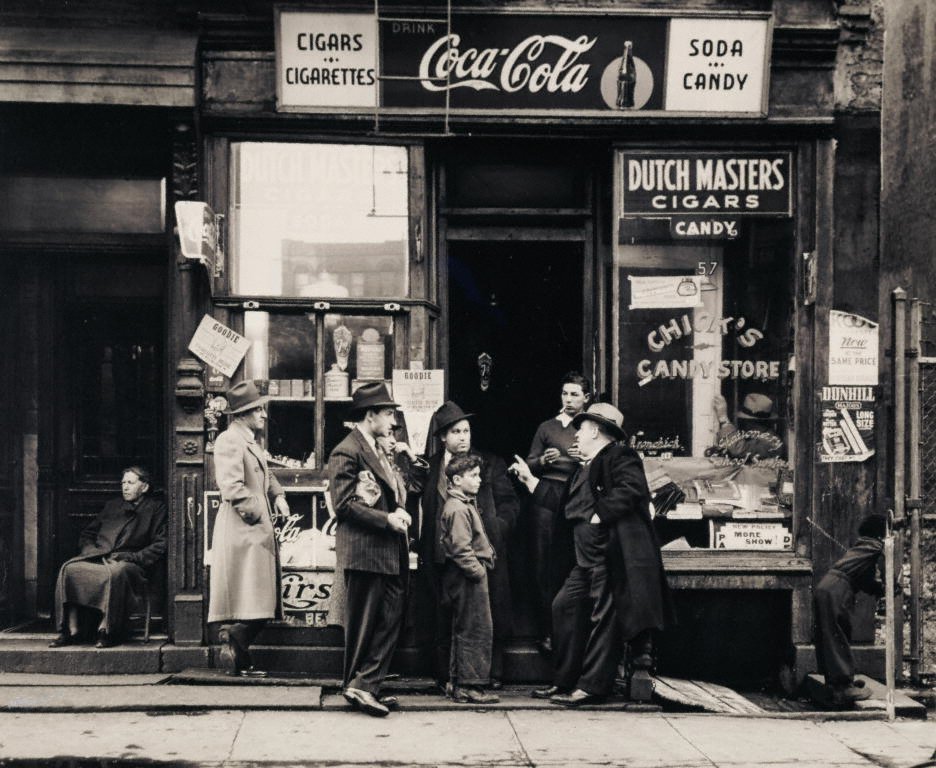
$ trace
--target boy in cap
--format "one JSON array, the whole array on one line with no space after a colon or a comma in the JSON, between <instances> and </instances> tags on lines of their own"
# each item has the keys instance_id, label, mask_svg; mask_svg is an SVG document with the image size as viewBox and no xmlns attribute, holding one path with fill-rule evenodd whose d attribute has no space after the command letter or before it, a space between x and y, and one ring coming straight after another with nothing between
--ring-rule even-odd
<instances>
[{"instance_id":1,"label":"boy in cap","mask_svg":"<svg viewBox=\"0 0 936 768\"><path fill-rule=\"evenodd\" d=\"M884 584L877 577L882 568L883 540L886 536L887 522L885 515L874 514L863 518L858 530L859 538L829 570L816 587L814 594L816 621L816 648L819 671L824 675L826 687L832 705L836 707L849 707L856 701L868 699L872 692L854 679L854 661L850 645L851 628L850 615L854 607L855 593L860 590L877 597L884 596Z\"/></svg>"},{"instance_id":2,"label":"boy in cap","mask_svg":"<svg viewBox=\"0 0 936 768\"><path fill-rule=\"evenodd\" d=\"M491 656L493 640L493 629L487 573L494 568L496 554L488 538L477 507L476 498L482 482L481 471L482 461L477 455L467 454L454 457L444 469L448 482L447 495L440 522L440 538L445 557L443 576L443 599L452 611L452 638L449 669L453 700L462 703L487 704L499 702L498 697L483 690L490 682Z\"/></svg>"}]
</instances>

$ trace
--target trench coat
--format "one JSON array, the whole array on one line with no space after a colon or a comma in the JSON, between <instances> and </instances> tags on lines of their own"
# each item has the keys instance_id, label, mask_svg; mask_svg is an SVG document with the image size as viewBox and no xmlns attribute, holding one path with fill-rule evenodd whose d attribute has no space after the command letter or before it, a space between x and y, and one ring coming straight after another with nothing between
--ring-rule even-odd
<instances>
[{"instance_id":1,"label":"trench coat","mask_svg":"<svg viewBox=\"0 0 936 768\"><path fill-rule=\"evenodd\" d=\"M273 525L272 502L284 491L269 469L263 452L249 428L235 421L215 441L214 459L216 480L222 500L213 529L210 574L209 622L282 618L279 551Z\"/></svg>"},{"instance_id":2,"label":"trench coat","mask_svg":"<svg viewBox=\"0 0 936 768\"><path fill-rule=\"evenodd\" d=\"M601 450L589 464L589 481L595 501L595 511L604 526L609 527L610 537L607 550L609 579L611 583L618 622L624 639L631 640L644 630L661 630L675 623L675 613L662 562L659 543L653 528L649 512L650 495L641 459L633 449L620 443L612 443ZM560 510L564 508L571 480L560 490L553 484L540 483L533 493L539 502L556 503ZM569 543L572 538L571 523L560 514L558 537Z\"/></svg>"},{"instance_id":3,"label":"trench coat","mask_svg":"<svg viewBox=\"0 0 936 768\"><path fill-rule=\"evenodd\" d=\"M512 621L512 607L508 541L519 515L519 502L503 460L491 453L471 450L482 458L482 481L476 502L487 536L496 553L496 566L488 574L495 638L509 638ZM431 457L422 497L422 523L419 542L420 559L436 595L441 595L441 582L445 559L440 540L440 521L446 493L440 490L440 481L443 476L444 450Z\"/></svg>"},{"instance_id":4,"label":"trench coat","mask_svg":"<svg viewBox=\"0 0 936 768\"><path fill-rule=\"evenodd\" d=\"M127 617L143 594L154 566L164 557L167 549L166 521L167 515L164 503L144 496L131 514L126 511L128 503L121 499L110 500L91 524L79 536L80 554L62 564L56 584L56 628L63 627L64 607L70 595L85 595L80 604L103 611L105 620L105 630L113 635L120 632ZM119 554L127 559L104 564L104 559ZM84 562L94 567L71 568Z\"/></svg>"}]
</instances>

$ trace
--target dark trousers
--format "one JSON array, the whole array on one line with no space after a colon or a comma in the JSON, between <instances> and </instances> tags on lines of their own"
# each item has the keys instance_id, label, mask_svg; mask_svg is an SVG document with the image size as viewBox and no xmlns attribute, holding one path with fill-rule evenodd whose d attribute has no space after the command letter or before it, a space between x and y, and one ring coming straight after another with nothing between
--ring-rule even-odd
<instances>
[{"instance_id":1,"label":"dark trousers","mask_svg":"<svg viewBox=\"0 0 936 768\"><path fill-rule=\"evenodd\" d=\"M814 595L814 603L816 619L816 651L819 670L824 676L827 684L835 686L849 685L854 679L854 661L850 645L851 629L850 615L854 604L854 593L847 579L834 571L826 574L817 585Z\"/></svg>"},{"instance_id":2,"label":"dark trousers","mask_svg":"<svg viewBox=\"0 0 936 768\"><path fill-rule=\"evenodd\" d=\"M376 695L388 671L403 622L405 593L403 577L348 569L344 571L346 590L345 626L344 685L366 691Z\"/></svg>"},{"instance_id":3,"label":"dark trousers","mask_svg":"<svg viewBox=\"0 0 936 768\"><path fill-rule=\"evenodd\" d=\"M473 581L467 578L462 570L452 562L447 562L443 574L444 603L449 606L452 617L449 680L455 685L485 686L490 682L491 658L493 639L493 626L491 614L487 575L485 574L480 581Z\"/></svg>"},{"instance_id":4,"label":"dark trousers","mask_svg":"<svg viewBox=\"0 0 936 768\"><path fill-rule=\"evenodd\" d=\"M556 565L553 550L553 522L555 510L531 501L528 511L529 531L528 546L535 604L537 625L540 636L550 636L552 629L552 603L557 591L555 572ZM541 480L542 483L553 483L558 481Z\"/></svg>"},{"instance_id":5,"label":"dark trousers","mask_svg":"<svg viewBox=\"0 0 936 768\"><path fill-rule=\"evenodd\" d=\"M593 695L608 695L612 692L617 666L622 654L622 640L606 565L602 564L590 568L574 567L553 602L552 610L553 628L553 656L555 668L554 684L563 689L581 689Z\"/></svg>"},{"instance_id":6,"label":"dark trousers","mask_svg":"<svg viewBox=\"0 0 936 768\"><path fill-rule=\"evenodd\" d=\"M433 595L434 663L433 667L436 680L441 686L449 681L452 638L453 614L451 606L446 603L444 584L445 565L434 564L428 578ZM505 644L505 628L495 626L493 630L494 634L491 651L490 678L499 680L503 680L503 663ZM490 571L488 577L488 591L492 620L494 615L493 607L490 603Z\"/></svg>"}]
</instances>

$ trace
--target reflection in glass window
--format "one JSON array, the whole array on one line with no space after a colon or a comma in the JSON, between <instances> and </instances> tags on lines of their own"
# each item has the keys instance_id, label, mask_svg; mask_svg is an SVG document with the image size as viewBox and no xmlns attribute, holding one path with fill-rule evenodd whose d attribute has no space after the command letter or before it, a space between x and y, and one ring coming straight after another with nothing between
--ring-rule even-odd
<instances>
[{"instance_id":1,"label":"reflection in glass window","mask_svg":"<svg viewBox=\"0 0 936 768\"><path fill-rule=\"evenodd\" d=\"M677 244L620 244L615 251L615 275L618 403L623 413L630 443L643 457L656 513L655 526L664 544L678 547L753 550L791 548L788 458L794 454L790 381L793 356L793 246L791 222L747 220L738 239L721 243Z\"/></svg>"},{"instance_id":2,"label":"reflection in glass window","mask_svg":"<svg viewBox=\"0 0 936 768\"><path fill-rule=\"evenodd\" d=\"M408 164L406 147L384 146L250 142L233 144L231 161L230 250L232 265L232 289L236 294L301 297L404 297L408 289Z\"/></svg>"}]
</instances>

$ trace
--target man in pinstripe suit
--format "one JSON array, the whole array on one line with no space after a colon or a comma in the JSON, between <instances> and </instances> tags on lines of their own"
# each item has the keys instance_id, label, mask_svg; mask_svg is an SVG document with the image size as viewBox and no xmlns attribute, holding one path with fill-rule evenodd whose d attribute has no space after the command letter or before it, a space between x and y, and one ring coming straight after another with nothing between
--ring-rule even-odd
<instances>
[{"instance_id":1,"label":"man in pinstripe suit","mask_svg":"<svg viewBox=\"0 0 936 768\"><path fill-rule=\"evenodd\" d=\"M403 507L405 503L385 453L376 446L376 438L389 436L395 424L394 404L383 382L364 385L354 392L348 418L356 424L349 434L331 453L328 464L329 490L338 523L336 534L336 556L344 574L346 594L345 619L344 696L353 707L373 716L385 716L396 701L378 698L380 687L387 673L402 625L408 568L408 529L412 519Z\"/></svg>"}]
</instances>

